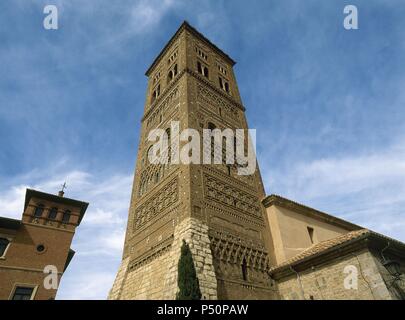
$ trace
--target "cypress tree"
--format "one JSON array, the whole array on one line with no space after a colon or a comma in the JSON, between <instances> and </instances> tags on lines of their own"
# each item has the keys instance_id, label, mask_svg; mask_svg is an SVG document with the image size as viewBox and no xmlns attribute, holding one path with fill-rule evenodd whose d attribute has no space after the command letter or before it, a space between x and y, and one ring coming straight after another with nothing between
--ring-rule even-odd
<instances>
[{"instance_id":1,"label":"cypress tree","mask_svg":"<svg viewBox=\"0 0 405 320\"><path fill-rule=\"evenodd\" d=\"M176 297L177 300L201 300L201 294L194 264L191 251L187 243L183 239L183 243L181 249L181 255L178 264L178 283L179 291Z\"/></svg>"}]
</instances>

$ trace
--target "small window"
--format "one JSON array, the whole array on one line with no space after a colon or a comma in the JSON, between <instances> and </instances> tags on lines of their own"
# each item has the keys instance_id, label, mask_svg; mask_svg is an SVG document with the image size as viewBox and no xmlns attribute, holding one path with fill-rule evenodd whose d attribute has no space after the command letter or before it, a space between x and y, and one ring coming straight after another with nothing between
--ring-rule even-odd
<instances>
[{"instance_id":1,"label":"small window","mask_svg":"<svg viewBox=\"0 0 405 320\"><path fill-rule=\"evenodd\" d=\"M203 74L207 79L209 76L209 74L208 67L204 67Z\"/></svg>"},{"instance_id":2,"label":"small window","mask_svg":"<svg viewBox=\"0 0 405 320\"><path fill-rule=\"evenodd\" d=\"M208 129L212 130L216 129L216 128L215 124L214 124L210 122L208 124Z\"/></svg>"},{"instance_id":3,"label":"small window","mask_svg":"<svg viewBox=\"0 0 405 320\"><path fill-rule=\"evenodd\" d=\"M198 73L203 74L202 66L200 62L197 62L197 67Z\"/></svg>"},{"instance_id":4,"label":"small window","mask_svg":"<svg viewBox=\"0 0 405 320\"><path fill-rule=\"evenodd\" d=\"M49 211L48 218L48 219L55 220L57 216L58 210L58 208L53 208Z\"/></svg>"},{"instance_id":5,"label":"small window","mask_svg":"<svg viewBox=\"0 0 405 320\"><path fill-rule=\"evenodd\" d=\"M34 215L36 217L41 217L43 213L44 209L44 205L41 204L37 206L35 210Z\"/></svg>"},{"instance_id":6,"label":"small window","mask_svg":"<svg viewBox=\"0 0 405 320\"><path fill-rule=\"evenodd\" d=\"M4 238L0 238L0 257L3 257L5 254L7 248L10 242L8 239Z\"/></svg>"},{"instance_id":7,"label":"small window","mask_svg":"<svg viewBox=\"0 0 405 320\"><path fill-rule=\"evenodd\" d=\"M168 78L167 82L170 83L172 81L173 77L173 72L170 70L168 74Z\"/></svg>"},{"instance_id":8,"label":"small window","mask_svg":"<svg viewBox=\"0 0 405 320\"><path fill-rule=\"evenodd\" d=\"M310 227L307 227L308 232L310 239L310 240L313 245L314 242L314 229Z\"/></svg>"},{"instance_id":9,"label":"small window","mask_svg":"<svg viewBox=\"0 0 405 320\"><path fill-rule=\"evenodd\" d=\"M219 78L219 84L220 88L228 93L229 93L229 83L220 77Z\"/></svg>"},{"instance_id":10,"label":"small window","mask_svg":"<svg viewBox=\"0 0 405 320\"><path fill-rule=\"evenodd\" d=\"M242 277L244 281L247 281L247 265L246 260L244 257L242 264Z\"/></svg>"},{"instance_id":11,"label":"small window","mask_svg":"<svg viewBox=\"0 0 405 320\"><path fill-rule=\"evenodd\" d=\"M197 65L197 69L198 73L199 73L204 76L204 77L209 78L209 71L207 66L203 66L198 60Z\"/></svg>"},{"instance_id":12,"label":"small window","mask_svg":"<svg viewBox=\"0 0 405 320\"><path fill-rule=\"evenodd\" d=\"M32 287L16 287L16 288L13 295L12 300L31 300L33 294L34 288Z\"/></svg>"},{"instance_id":13,"label":"small window","mask_svg":"<svg viewBox=\"0 0 405 320\"><path fill-rule=\"evenodd\" d=\"M64 223L68 223L70 221L71 211L67 210L68 211L65 211L62 218L62 222Z\"/></svg>"},{"instance_id":14,"label":"small window","mask_svg":"<svg viewBox=\"0 0 405 320\"><path fill-rule=\"evenodd\" d=\"M151 99L151 103L153 103L156 99L157 98L160 96L160 85L159 83L154 91L153 91Z\"/></svg>"}]
</instances>

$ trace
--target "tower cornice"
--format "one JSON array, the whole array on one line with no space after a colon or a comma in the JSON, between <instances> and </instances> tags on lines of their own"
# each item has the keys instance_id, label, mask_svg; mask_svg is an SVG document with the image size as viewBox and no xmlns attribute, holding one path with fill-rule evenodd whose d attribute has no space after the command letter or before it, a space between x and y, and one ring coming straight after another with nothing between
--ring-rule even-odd
<instances>
[{"instance_id":1,"label":"tower cornice","mask_svg":"<svg viewBox=\"0 0 405 320\"><path fill-rule=\"evenodd\" d=\"M231 64L233 67L236 63L232 58L214 44L201 33L193 27L186 21L184 21L172 37L154 60L150 66L145 73L146 76L149 76L154 67L159 63L162 58L169 49L173 43L177 40L181 33L185 30L189 31L191 33L200 40L209 46L217 53L223 58Z\"/></svg>"}]
</instances>

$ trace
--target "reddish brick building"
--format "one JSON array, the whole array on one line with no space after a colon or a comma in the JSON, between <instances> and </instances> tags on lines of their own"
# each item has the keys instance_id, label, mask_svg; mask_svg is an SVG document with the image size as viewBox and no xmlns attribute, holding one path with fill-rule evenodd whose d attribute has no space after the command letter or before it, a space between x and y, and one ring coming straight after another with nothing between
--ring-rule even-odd
<instances>
[{"instance_id":1,"label":"reddish brick building","mask_svg":"<svg viewBox=\"0 0 405 320\"><path fill-rule=\"evenodd\" d=\"M46 300L55 298L57 289L47 289L44 285L44 279L50 274L43 271L46 266L57 271L58 284L75 252L70 247L76 228L80 223L88 207L88 203L63 197L63 191L55 195L33 190L27 188L24 206L24 211L21 220L0 217L0 299L30 300Z\"/></svg>"}]
</instances>

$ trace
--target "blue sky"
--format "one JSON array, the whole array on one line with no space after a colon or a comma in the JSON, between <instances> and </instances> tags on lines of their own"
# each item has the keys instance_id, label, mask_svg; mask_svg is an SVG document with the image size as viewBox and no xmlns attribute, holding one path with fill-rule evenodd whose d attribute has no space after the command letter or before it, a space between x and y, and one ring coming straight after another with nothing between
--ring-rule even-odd
<instances>
[{"instance_id":1,"label":"blue sky","mask_svg":"<svg viewBox=\"0 0 405 320\"><path fill-rule=\"evenodd\" d=\"M55 0L51 2L36 0L3 0L0 6L0 215L19 218L22 212L24 192L27 186L55 193L66 178L68 183L67 196L91 202L90 207L75 237L73 247L77 253L62 281L57 299L105 299L112 283L120 261L141 119L145 98L146 80L144 72L183 20L187 20L238 62L235 71L250 127L257 129L258 158L267 192L279 194L396 238L405 241L405 66L405 4L403 0L331 1L294 0L262 1L161 1ZM59 31L48 31L42 27L45 4L56 4L59 10ZM357 5L359 13L359 30L346 31L343 27L343 7L348 4Z\"/></svg>"}]
</instances>

